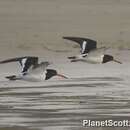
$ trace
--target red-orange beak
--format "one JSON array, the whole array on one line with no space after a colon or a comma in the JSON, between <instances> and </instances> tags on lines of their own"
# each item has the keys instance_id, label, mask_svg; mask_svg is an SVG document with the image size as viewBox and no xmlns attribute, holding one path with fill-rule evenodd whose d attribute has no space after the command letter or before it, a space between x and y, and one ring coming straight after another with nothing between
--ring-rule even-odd
<instances>
[{"instance_id":1,"label":"red-orange beak","mask_svg":"<svg viewBox=\"0 0 130 130\"><path fill-rule=\"evenodd\" d=\"M113 61L117 63L121 64L123 63L117 60L113 59Z\"/></svg>"},{"instance_id":2,"label":"red-orange beak","mask_svg":"<svg viewBox=\"0 0 130 130\"><path fill-rule=\"evenodd\" d=\"M57 76L58 76L62 78L67 79L69 78L61 74L57 74Z\"/></svg>"}]
</instances>

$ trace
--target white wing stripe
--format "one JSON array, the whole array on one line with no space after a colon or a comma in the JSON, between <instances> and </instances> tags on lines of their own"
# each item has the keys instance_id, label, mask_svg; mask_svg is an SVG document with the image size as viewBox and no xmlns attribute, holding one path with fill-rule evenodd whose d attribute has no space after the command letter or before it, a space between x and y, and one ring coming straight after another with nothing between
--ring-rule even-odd
<instances>
[{"instance_id":1,"label":"white wing stripe","mask_svg":"<svg viewBox=\"0 0 130 130\"><path fill-rule=\"evenodd\" d=\"M22 64L22 72L24 70L27 59L28 58L24 58L24 60L23 58L21 62Z\"/></svg>"},{"instance_id":2,"label":"white wing stripe","mask_svg":"<svg viewBox=\"0 0 130 130\"><path fill-rule=\"evenodd\" d=\"M87 43L87 41L84 41L82 45L82 49L81 52L84 53Z\"/></svg>"}]
</instances>

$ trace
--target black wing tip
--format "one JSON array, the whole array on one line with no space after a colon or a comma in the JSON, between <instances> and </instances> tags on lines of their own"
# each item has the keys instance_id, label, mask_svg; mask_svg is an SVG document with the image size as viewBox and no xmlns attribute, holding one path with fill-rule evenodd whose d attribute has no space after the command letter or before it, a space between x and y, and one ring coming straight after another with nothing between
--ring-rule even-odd
<instances>
[{"instance_id":1,"label":"black wing tip","mask_svg":"<svg viewBox=\"0 0 130 130\"><path fill-rule=\"evenodd\" d=\"M61 38L65 39L69 37L70 36L64 36Z\"/></svg>"},{"instance_id":2,"label":"black wing tip","mask_svg":"<svg viewBox=\"0 0 130 130\"><path fill-rule=\"evenodd\" d=\"M82 37L70 36L64 36L61 38L69 40L80 39L85 39Z\"/></svg>"},{"instance_id":3,"label":"black wing tip","mask_svg":"<svg viewBox=\"0 0 130 130\"><path fill-rule=\"evenodd\" d=\"M0 65L1 64L7 63L4 61L0 61Z\"/></svg>"},{"instance_id":4,"label":"black wing tip","mask_svg":"<svg viewBox=\"0 0 130 130\"><path fill-rule=\"evenodd\" d=\"M90 41L96 43L97 43L97 41L93 39L89 38L82 37L78 36L63 36L62 38L67 40L71 40L77 42L75 41L79 42L86 41Z\"/></svg>"},{"instance_id":5,"label":"black wing tip","mask_svg":"<svg viewBox=\"0 0 130 130\"><path fill-rule=\"evenodd\" d=\"M73 36L64 36L61 38L65 39L72 38L78 38L85 39L83 37Z\"/></svg>"},{"instance_id":6,"label":"black wing tip","mask_svg":"<svg viewBox=\"0 0 130 130\"><path fill-rule=\"evenodd\" d=\"M38 59L38 57L34 56L22 56L24 57L19 57L11 58L5 59L7 60L0 61L0 64L12 62L16 62L21 60L25 58L30 58L34 59L32 58Z\"/></svg>"},{"instance_id":7,"label":"black wing tip","mask_svg":"<svg viewBox=\"0 0 130 130\"><path fill-rule=\"evenodd\" d=\"M70 40L74 38L80 38L78 37L68 36L64 36L61 38L65 39Z\"/></svg>"}]
</instances>

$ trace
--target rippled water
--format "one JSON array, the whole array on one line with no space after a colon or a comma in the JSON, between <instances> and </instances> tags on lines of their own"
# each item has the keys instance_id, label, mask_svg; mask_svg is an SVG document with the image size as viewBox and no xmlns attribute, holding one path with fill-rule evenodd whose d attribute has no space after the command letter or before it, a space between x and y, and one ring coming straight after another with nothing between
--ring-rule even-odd
<instances>
[{"instance_id":1,"label":"rippled water","mask_svg":"<svg viewBox=\"0 0 130 130\"><path fill-rule=\"evenodd\" d=\"M40 85L36 83L32 85L24 85L20 82L16 82L14 86L14 82L1 82L0 91L0 126L2 130L9 130L7 129L16 130L31 130L40 130L38 129L47 130L82 130L89 129L82 126L82 120L84 119L103 120L108 119L119 120L130 119L130 89L123 79L118 77L101 77L99 78L95 77L92 78L77 78L68 80L60 81L52 81L42 82ZM110 128L101 128L106 130ZM127 127L123 129L128 129ZM26 82L23 83L26 84Z\"/></svg>"}]
</instances>

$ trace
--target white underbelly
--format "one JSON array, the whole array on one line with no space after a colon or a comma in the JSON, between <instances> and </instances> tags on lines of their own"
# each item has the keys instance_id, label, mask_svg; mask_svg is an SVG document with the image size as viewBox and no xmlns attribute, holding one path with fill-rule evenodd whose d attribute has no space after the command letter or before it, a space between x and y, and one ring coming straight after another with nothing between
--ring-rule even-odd
<instances>
[{"instance_id":1,"label":"white underbelly","mask_svg":"<svg viewBox=\"0 0 130 130\"><path fill-rule=\"evenodd\" d=\"M86 62L93 63L102 63L103 59L103 55L99 56L91 57L88 56L86 59Z\"/></svg>"},{"instance_id":2,"label":"white underbelly","mask_svg":"<svg viewBox=\"0 0 130 130\"><path fill-rule=\"evenodd\" d=\"M39 74L41 75L25 75L23 78L23 80L35 82L41 81L45 80L45 75L41 74L43 75Z\"/></svg>"}]
</instances>

